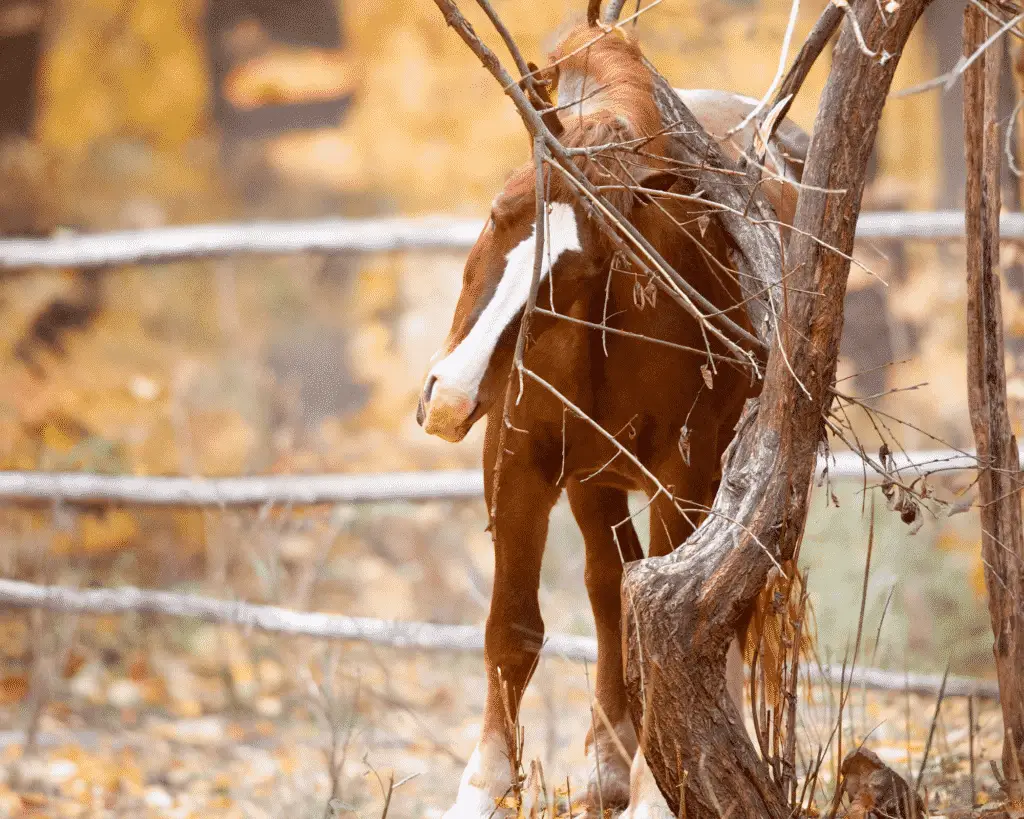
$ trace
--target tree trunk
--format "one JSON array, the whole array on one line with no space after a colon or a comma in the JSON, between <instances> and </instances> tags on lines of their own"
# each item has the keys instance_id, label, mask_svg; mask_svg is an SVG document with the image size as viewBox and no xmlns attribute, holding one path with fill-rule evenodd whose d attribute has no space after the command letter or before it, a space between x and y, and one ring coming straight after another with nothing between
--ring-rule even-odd
<instances>
[{"instance_id":1,"label":"tree trunk","mask_svg":"<svg viewBox=\"0 0 1024 819\"><path fill-rule=\"evenodd\" d=\"M37 95L37 76L43 48L43 25L48 3L43 0L0 0L0 139L11 136L25 137L30 135L35 120Z\"/></svg>"},{"instance_id":2,"label":"tree trunk","mask_svg":"<svg viewBox=\"0 0 1024 819\"><path fill-rule=\"evenodd\" d=\"M861 50L849 20L844 23L816 121L793 231L786 254L787 276L761 398L748 406L725 460L723 481L711 515L686 544L667 557L644 560L629 566L623 585L626 674L636 726L651 768L671 808L678 812L682 793L689 819L712 819L720 816L789 818L790 808L749 741L741 717L726 693L724 678L726 649L736 626L764 586L769 569L791 557L803 530L816 453L824 439L824 417L830 404L842 324L842 306L866 169L880 114L904 44L929 0L906 0L889 16L872 0L861 0L854 12L865 41L878 54L870 56ZM824 244L846 255L823 249Z\"/></svg>"},{"instance_id":3,"label":"tree trunk","mask_svg":"<svg viewBox=\"0 0 1024 819\"><path fill-rule=\"evenodd\" d=\"M1024 807L1024 653L1024 535L1022 527L1018 450L1008 416L999 273L999 232L1001 144L997 111L1001 49L992 47L969 67L964 76L965 147L967 163L966 199L968 314L968 393L970 414L980 466L979 489L981 507L982 551L994 638L994 651L1004 722L1003 770L1008 798L1019 808ZM972 54L991 33L988 20L976 6L967 5L964 20L964 54Z\"/></svg>"}]
</instances>

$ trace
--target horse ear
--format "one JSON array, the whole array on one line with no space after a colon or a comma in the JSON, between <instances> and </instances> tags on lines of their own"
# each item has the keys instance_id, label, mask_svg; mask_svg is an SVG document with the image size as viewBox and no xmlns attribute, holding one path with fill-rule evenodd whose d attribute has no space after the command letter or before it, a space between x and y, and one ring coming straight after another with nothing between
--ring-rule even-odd
<instances>
[{"instance_id":1,"label":"horse ear","mask_svg":"<svg viewBox=\"0 0 1024 819\"><path fill-rule=\"evenodd\" d=\"M592 27L596 25L600 17L600 12L601 0L588 0L587 19L588 26Z\"/></svg>"},{"instance_id":2,"label":"horse ear","mask_svg":"<svg viewBox=\"0 0 1024 819\"><path fill-rule=\"evenodd\" d=\"M536 64L528 61L527 66L534 81L528 84L525 80L520 84L527 90L527 94L534 106L537 110L549 109L553 107L549 92L545 81L537 81L540 71ZM548 110L542 114L542 120L554 137L560 137L565 130L555 110Z\"/></svg>"},{"instance_id":3,"label":"horse ear","mask_svg":"<svg viewBox=\"0 0 1024 819\"><path fill-rule=\"evenodd\" d=\"M636 181L644 190L637 190L633 191L634 196L641 205L648 205L653 203L655 197L651 195L650 191L668 192L675 183L679 181L679 176L674 170L650 170Z\"/></svg>"}]
</instances>

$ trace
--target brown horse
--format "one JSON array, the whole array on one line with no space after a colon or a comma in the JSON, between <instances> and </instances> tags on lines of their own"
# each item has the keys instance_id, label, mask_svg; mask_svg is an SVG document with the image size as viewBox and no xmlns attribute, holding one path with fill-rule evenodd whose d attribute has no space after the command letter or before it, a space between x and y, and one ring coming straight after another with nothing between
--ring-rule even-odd
<instances>
[{"instance_id":1,"label":"brown horse","mask_svg":"<svg viewBox=\"0 0 1024 819\"><path fill-rule=\"evenodd\" d=\"M644 557L627 504L627 493L637 489L650 497L650 555L665 555L688 538L712 502L720 475L720 461L746 399L759 389L749 370L726 359L724 345L707 341L698 321L620 256L559 175L549 170L541 286L523 360L524 376L512 372L514 399L508 424L503 423L504 400L522 313L529 294L535 254L535 189L532 163L515 174L493 203L490 216L466 263L463 286L445 345L426 378L417 418L427 432L457 442L484 414L488 418L483 455L486 496L493 506L495 573L485 644L488 687L481 739L464 774L448 819L490 817L512 786L510 718L514 721L545 632L537 596L549 514L564 488L586 546L585 581L595 620L598 646L595 699L617 736L611 736L602 717L587 737L588 754L596 766L587 792L592 808L624 807L630 800L630 767L620 749L635 757L631 817L649 816L660 795L648 777L629 716L623 679L620 596L623 563ZM694 288L737 323L749 328L734 272L729 269L726 236L695 194L698 181L692 171L671 171L663 122L639 47L617 31L598 39L602 30L581 25L562 39L545 74L558 92L565 146L582 147L620 143L624 148L580 160L581 171L606 190L620 212ZM779 174L796 181L800 172L786 158L802 156L807 137L787 121L770 149L766 165L777 174L764 186L782 222L791 222L797 190ZM754 101L717 91L678 92L709 134L724 135L753 109ZM729 694L738 705L742 702L742 656L735 642L728 655ZM750 136L748 129L721 144L735 158ZM666 192L639 194L623 187L626 182ZM494 466L504 447L496 496Z\"/></svg>"}]
</instances>

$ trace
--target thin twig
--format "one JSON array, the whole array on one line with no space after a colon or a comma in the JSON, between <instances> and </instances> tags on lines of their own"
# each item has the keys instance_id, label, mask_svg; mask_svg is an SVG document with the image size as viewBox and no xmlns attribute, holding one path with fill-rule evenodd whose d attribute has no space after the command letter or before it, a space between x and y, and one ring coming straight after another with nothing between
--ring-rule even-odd
<instances>
[{"instance_id":1,"label":"thin twig","mask_svg":"<svg viewBox=\"0 0 1024 819\"><path fill-rule=\"evenodd\" d=\"M916 778L914 787L915 791L920 791L921 786L936 726L944 698L949 669L949 664L947 663L938 695L926 742L920 767Z\"/></svg>"}]
</instances>

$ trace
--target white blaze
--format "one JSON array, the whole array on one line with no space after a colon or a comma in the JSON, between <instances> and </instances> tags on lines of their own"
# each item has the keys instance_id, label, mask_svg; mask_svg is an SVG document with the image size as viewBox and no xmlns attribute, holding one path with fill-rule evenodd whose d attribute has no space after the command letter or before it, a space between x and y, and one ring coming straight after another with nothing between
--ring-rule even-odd
<instances>
[{"instance_id":1,"label":"white blaze","mask_svg":"<svg viewBox=\"0 0 1024 819\"><path fill-rule=\"evenodd\" d=\"M503 331L525 306L529 296L534 264L536 243L536 225L531 235L507 253L505 270L492 297L467 335L451 353L435 365L428 376L436 377L438 385L457 389L474 400L487 368L492 354ZM565 251L581 251L575 214L572 205L555 202L548 207L541 272L541 281L549 275L555 262Z\"/></svg>"}]
</instances>

